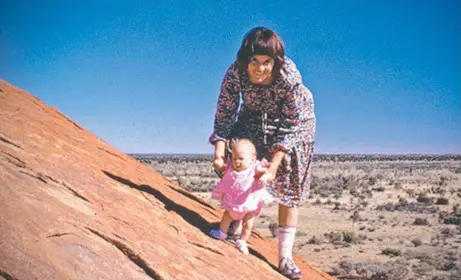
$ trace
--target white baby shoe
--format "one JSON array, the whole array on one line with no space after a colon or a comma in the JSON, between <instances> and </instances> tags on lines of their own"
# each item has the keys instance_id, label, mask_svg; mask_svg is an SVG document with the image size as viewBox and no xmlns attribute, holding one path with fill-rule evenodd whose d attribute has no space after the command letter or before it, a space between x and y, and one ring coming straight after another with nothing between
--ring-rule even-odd
<instances>
[{"instance_id":1,"label":"white baby shoe","mask_svg":"<svg viewBox=\"0 0 461 280\"><path fill-rule=\"evenodd\" d=\"M249 254L249 250L247 244L247 242L243 240L239 240L241 239L237 240L235 244L236 246L239 250L240 251L244 254L247 255Z\"/></svg>"}]
</instances>

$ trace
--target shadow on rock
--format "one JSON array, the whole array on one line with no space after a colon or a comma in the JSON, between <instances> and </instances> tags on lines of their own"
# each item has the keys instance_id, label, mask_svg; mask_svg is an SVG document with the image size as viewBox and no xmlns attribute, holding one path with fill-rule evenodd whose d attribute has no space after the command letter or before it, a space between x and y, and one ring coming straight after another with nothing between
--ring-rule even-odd
<instances>
[{"instance_id":1,"label":"shadow on rock","mask_svg":"<svg viewBox=\"0 0 461 280\"><path fill-rule=\"evenodd\" d=\"M153 196L158 200L163 203L166 210L175 212L185 219L184 220L193 226L197 228L207 235L212 228L212 225L200 215L196 212L189 209L181 205L176 203L157 190L148 185L142 184L143 185L138 185L127 179L120 177L109 172L103 170L103 173L109 177L121 183L126 185L131 188L144 192Z\"/></svg>"}]
</instances>

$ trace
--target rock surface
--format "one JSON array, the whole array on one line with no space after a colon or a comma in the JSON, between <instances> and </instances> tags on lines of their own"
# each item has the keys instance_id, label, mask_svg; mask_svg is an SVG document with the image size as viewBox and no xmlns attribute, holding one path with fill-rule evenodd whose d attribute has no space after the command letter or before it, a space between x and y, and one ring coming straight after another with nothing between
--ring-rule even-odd
<instances>
[{"instance_id":1,"label":"rock surface","mask_svg":"<svg viewBox=\"0 0 461 280\"><path fill-rule=\"evenodd\" d=\"M64 115L55 108L46 105L28 93L0 80L0 279L182 279L286 279L277 272L277 242L254 231L250 239L250 256L244 256L229 242L212 240L206 233L219 221L222 212L173 183L148 167L114 148ZM319 271L297 256L296 260L302 269L306 279L334 279Z\"/></svg>"}]
</instances>

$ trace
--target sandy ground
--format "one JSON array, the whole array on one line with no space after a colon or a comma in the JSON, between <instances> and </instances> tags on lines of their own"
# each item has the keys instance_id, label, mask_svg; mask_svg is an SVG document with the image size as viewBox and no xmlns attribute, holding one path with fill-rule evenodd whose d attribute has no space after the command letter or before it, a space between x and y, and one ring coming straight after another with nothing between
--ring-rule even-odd
<instances>
[{"instance_id":1,"label":"sandy ground","mask_svg":"<svg viewBox=\"0 0 461 280\"><path fill-rule=\"evenodd\" d=\"M345 195L331 203L328 198L319 199L313 198L299 209L299 217L294 251L305 258L309 262L320 269L335 275L340 279L375 279L361 277L373 275L373 271L383 271L384 279L461 279L461 232L459 225L447 224L440 220L440 213L451 213L461 201L459 195L451 195L447 205L437 205L434 200L430 203L419 203L416 198L409 197L408 192L409 185L397 192L394 188L373 193L373 197L368 199L366 207L358 206L357 197L350 195ZM273 236L269 225L277 221L277 204L264 209L263 213L257 220L254 228L268 236ZM417 211L390 211L379 209L378 205L398 205L403 197L409 202L403 205L418 205ZM210 193L195 193L199 196L213 203L210 199ZM461 185L455 183L454 187L461 191ZM346 278L346 275L356 275L357 278ZM417 219L422 222L421 226L414 223ZM357 266L355 270L349 268L353 264ZM360 273L360 269L368 271Z\"/></svg>"}]
</instances>

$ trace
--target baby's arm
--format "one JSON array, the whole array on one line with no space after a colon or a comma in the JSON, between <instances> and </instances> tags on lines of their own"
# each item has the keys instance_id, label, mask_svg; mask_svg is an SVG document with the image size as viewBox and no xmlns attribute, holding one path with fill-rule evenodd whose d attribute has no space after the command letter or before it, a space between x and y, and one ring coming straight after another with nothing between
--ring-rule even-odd
<instances>
[{"instance_id":1,"label":"baby's arm","mask_svg":"<svg viewBox=\"0 0 461 280\"><path fill-rule=\"evenodd\" d=\"M269 167L270 164L269 163L266 159L262 159L261 161L258 160L256 165L255 172L255 178L257 181L260 177L262 175L266 172Z\"/></svg>"},{"instance_id":2,"label":"baby's arm","mask_svg":"<svg viewBox=\"0 0 461 280\"><path fill-rule=\"evenodd\" d=\"M229 183L229 176L225 176L230 172L232 171L230 160L227 160L227 166L225 171L222 175L221 179L215 188L213 189L211 197L212 199L221 200L222 200L227 191L227 187L226 187Z\"/></svg>"},{"instance_id":3,"label":"baby's arm","mask_svg":"<svg viewBox=\"0 0 461 280\"><path fill-rule=\"evenodd\" d=\"M223 199L224 193L224 192L217 188L216 188L212 191L211 198L213 199L221 201Z\"/></svg>"}]
</instances>

